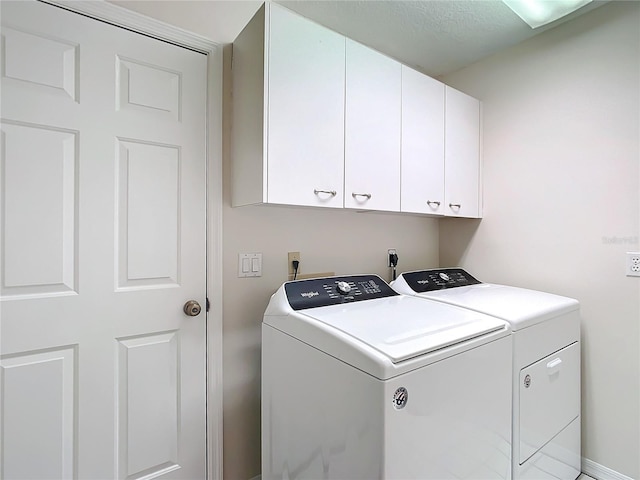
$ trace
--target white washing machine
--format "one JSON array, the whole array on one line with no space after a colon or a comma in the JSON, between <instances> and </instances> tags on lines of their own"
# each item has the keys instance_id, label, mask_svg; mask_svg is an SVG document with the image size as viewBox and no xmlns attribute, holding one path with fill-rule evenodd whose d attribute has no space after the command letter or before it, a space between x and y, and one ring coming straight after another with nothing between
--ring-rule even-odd
<instances>
[{"instance_id":1,"label":"white washing machine","mask_svg":"<svg viewBox=\"0 0 640 480\"><path fill-rule=\"evenodd\" d=\"M391 285L395 291L438 301L494 316L509 322L513 332L513 437L512 478L539 480L550 479L573 480L580 475L581 468L580 409L580 325L578 300L521 288L482 283L460 268L446 268L402 273Z\"/></svg>"},{"instance_id":2,"label":"white washing machine","mask_svg":"<svg viewBox=\"0 0 640 480\"><path fill-rule=\"evenodd\" d=\"M265 313L262 328L262 479L420 479L510 479L511 425L511 367L512 345L508 323L490 316L456 307L397 294L379 276L358 275L286 282L272 297Z\"/></svg>"}]
</instances>

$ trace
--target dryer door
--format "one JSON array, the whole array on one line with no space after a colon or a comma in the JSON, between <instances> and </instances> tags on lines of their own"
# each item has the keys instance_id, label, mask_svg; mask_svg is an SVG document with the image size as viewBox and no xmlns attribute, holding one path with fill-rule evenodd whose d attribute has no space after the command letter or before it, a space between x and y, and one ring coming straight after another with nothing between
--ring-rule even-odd
<instances>
[{"instance_id":1,"label":"dryer door","mask_svg":"<svg viewBox=\"0 0 640 480\"><path fill-rule=\"evenodd\" d=\"M544 358L520 371L520 446L519 462L521 465L555 436L580 414L580 343L576 342Z\"/></svg>"}]
</instances>

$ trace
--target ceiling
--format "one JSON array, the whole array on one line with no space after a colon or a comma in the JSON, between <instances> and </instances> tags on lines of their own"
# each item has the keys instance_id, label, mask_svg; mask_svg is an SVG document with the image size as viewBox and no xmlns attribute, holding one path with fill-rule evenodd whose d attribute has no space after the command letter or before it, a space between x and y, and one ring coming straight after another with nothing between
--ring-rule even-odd
<instances>
[{"instance_id":1,"label":"ceiling","mask_svg":"<svg viewBox=\"0 0 640 480\"><path fill-rule=\"evenodd\" d=\"M349 37L384 53L431 76L436 77L458 70L500 50L514 45L561 23L562 19L547 26L533 30L500 0L452 0L390 1L352 0L348 1L286 0L275 0L279 3L293 10ZM567 21L602 4L593 2L564 19Z\"/></svg>"},{"instance_id":2,"label":"ceiling","mask_svg":"<svg viewBox=\"0 0 640 480\"><path fill-rule=\"evenodd\" d=\"M564 18L535 30L531 28L499 0L430 0L412 1L390 0L272 0L321 24L390 56L431 76L436 77L458 70L500 50L511 46L603 5L609 0L596 0ZM263 2L255 0L146 1L112 0L116 4L182 27L221 43L231 43Z\"/></svg>"}]
</instances>

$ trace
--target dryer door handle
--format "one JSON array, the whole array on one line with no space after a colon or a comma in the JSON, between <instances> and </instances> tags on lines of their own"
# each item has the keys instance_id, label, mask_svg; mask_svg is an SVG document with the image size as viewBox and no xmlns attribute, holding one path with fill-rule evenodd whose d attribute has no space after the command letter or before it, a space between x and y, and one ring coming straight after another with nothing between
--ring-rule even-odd
<instances>
[{"instance_id":1,"label":"dryer door handle","mask_svg":"<svg viewBox=\"0 0 640 480\"><path fill-rule=\"evenodd\" d=\"M549 376L550 376L558 372L562 363L562 359L560 358L555 358L555 359L547 363L547 372Z\"/></svg>"}]
</instances>

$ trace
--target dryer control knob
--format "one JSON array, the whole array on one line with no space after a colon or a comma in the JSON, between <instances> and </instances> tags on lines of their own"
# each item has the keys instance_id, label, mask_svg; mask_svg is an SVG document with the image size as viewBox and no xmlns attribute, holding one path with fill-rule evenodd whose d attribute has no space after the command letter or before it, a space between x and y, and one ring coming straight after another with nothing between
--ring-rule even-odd
<instances>
[{"instance_id":1,"label":"dryer control knob","mask_svg":"<svg viewBox=\"0 0 640 480\"><path fill-rule=\"evenodd\" d=\"M338 282L337 283L337 290L340 294L345 295L351 292L351 287L348 282L340 281Z\"/></svg>"}]
</instances>

